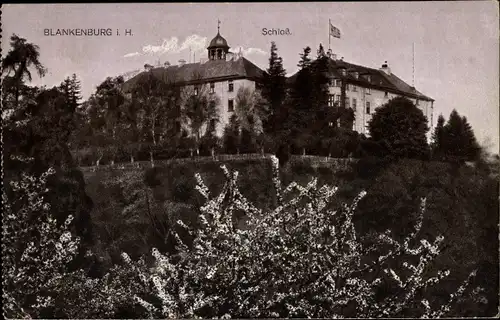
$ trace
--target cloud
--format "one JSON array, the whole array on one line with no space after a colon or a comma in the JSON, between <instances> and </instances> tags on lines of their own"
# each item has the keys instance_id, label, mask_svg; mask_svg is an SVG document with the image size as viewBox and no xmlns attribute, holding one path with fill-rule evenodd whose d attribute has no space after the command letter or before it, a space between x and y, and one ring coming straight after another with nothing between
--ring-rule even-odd
<instances>
[{"instance_id":1,"label":"cloud","mask_svg":"<svg viewBox=\"0 0 500 320\"><path fill-rule=\"evenodd\" d=\"M135 52L126 54L122 57L129 58L139 56L160 56L169 53L178 53L190 50L193 53L205 51L207 46L207 38L196 34L192 34L184 39L181 43L178 38L174 36L167 39L163 39L160 44L148 44L143 46L141 52ZM230 50L235 53L239 53L241 51L244 56L253 55L267 55L267 52L259 48L245 48L241 46L236 46Z\"/></svg>"},{"instance_id":2,"label":"cloud","mask_svg":"<svg viewBox=\"0 0 500 320\"><path fill-rule=\"evenodd\" d=\"M162 43L158 45L149 44L142 46L142 52L129 53L123 56L126 58L133 57L141 55L150 55L157 56L162 55L168 53L179 53L183 51L191 50L193 52L197 52L206 49L207 38L195 34L188 36L181 44L178 38L174 36L168 39L163 39Z\"/></svg>"},{"instance_id":3,"label":"cloud","mask_svg":"<svg viewBox=\"0 0 500 320\"><path fill-rule=\"evenodd\" d=\"M124 55L123 57L127 58L132 57L134 57L140 55L140 53L138 52L132 52L134 53L129 53Z\"/></svg>"},{"instance_id":4,"label":"cloud","mask_svg":"<svg viewBox=\"0 0 500 320\"><path fill-rule=\"evenodd\" d=\"M259 48L245 48L241 46L238 46L232 49L232 51L236 53L238 53L240 52L240 48L244 56L251 55L265 55L269 54L265 51Z\"/></svg>"}]
</instances>

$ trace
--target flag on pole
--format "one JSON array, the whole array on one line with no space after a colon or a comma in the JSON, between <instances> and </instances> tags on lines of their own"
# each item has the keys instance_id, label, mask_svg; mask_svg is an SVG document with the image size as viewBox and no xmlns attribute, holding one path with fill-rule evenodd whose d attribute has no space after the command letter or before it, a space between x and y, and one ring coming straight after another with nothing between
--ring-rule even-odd
<instances>
[{"instance_id":1,"label":"flag on pole","mask_svg":"<svg viewBox=\"0 0 500 320\"><path fill-rule=\"evenodd\" d=\"M330 36L337 37L335 38L340 38L340 30L331 24L331 21L330 23Z\"/></svg>"}]
</instances>

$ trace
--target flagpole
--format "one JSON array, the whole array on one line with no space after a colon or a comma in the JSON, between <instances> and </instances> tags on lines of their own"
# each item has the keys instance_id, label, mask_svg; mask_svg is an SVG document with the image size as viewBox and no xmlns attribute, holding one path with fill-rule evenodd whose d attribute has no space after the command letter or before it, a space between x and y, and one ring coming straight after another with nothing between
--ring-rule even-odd
<instances>
[{"instance_id":1,"label":"flagpole","mask_svg":"<svg viewBox=\"0 0 500 320\"><path fill-rule=\"evenodd\" d=\"M328 38L329 40L329 53L331 50L331 46L330 42L331 36L330 27L331 29L331 22L329 18L328 32L329 34Z\"/></svg>"}]
</instances>

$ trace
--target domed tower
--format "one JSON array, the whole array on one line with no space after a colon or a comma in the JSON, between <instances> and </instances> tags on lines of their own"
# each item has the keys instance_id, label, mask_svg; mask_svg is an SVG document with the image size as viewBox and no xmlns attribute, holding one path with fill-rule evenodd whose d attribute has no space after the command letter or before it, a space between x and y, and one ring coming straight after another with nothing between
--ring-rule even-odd
<instances>
[{"instance_id":1,"label":"domed tower","mask_svg":"<svg viewBox=\"0 0 500 320\"><path fill-rule=\"evenodd\" d=\"M220 21L218 21L218 32L216 36L212 39L208 47L207 46L208 54L208 59L211 60L226 60L226 56L229 51L229 47L226 40L220 35Z\"/></svg>"}]
</instances>

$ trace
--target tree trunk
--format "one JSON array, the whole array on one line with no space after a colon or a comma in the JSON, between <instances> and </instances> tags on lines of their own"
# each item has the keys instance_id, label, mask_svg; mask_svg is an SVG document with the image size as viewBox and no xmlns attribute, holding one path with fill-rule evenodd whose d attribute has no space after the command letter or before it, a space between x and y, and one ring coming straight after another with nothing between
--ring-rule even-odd
<instances>
[{"instance_id":1,"label":"tree trunk","mask_svg":"<svg viewBox=\"0 0 500 320\"><path fill-rule=\"evenodd\" d=\"M150 153L150 158L151 166L153 169L154 165L153 153L151 150Z\"/></svg>"},{"instance_id":2,"label":"tree trunk","mask_svg":"<svg viewBox=\"0 0 500 320\"><path fill-rule=\"evenodd\" d=\"M96 163L96 167L99 167L100 161L101 160L103 156L102 155L97 159Z\"/></svg>"},{"instance_id":3,"label":"tree trunk","mask_svg":"<svg viewBox=\"0 0 500 320\"><path fill-rule=\"evenodd\" d=\"M306 154L305 148L303 148L303 156L307 155Z\"/></svg>"},{"instance_id":4,"label":"tree trunk","mask_svg":"<svg viewBox=\"0 0 500 320\"><path fill-rule=\"evenodd\" d=\"M134 162L134 158L132 154L130 157L130 161L132 165Z\"/></svg>"},{"instance_id":5,"label":"tree trunk","mask_svg":"<svg viewBox=\"0 0 500 320\"><path fill-rule=\"evenodd\" d=\"M110 164L112 165L110 166L114 166L115 162L114 159L112 159Z\"/></svg>"}]
</instances>

